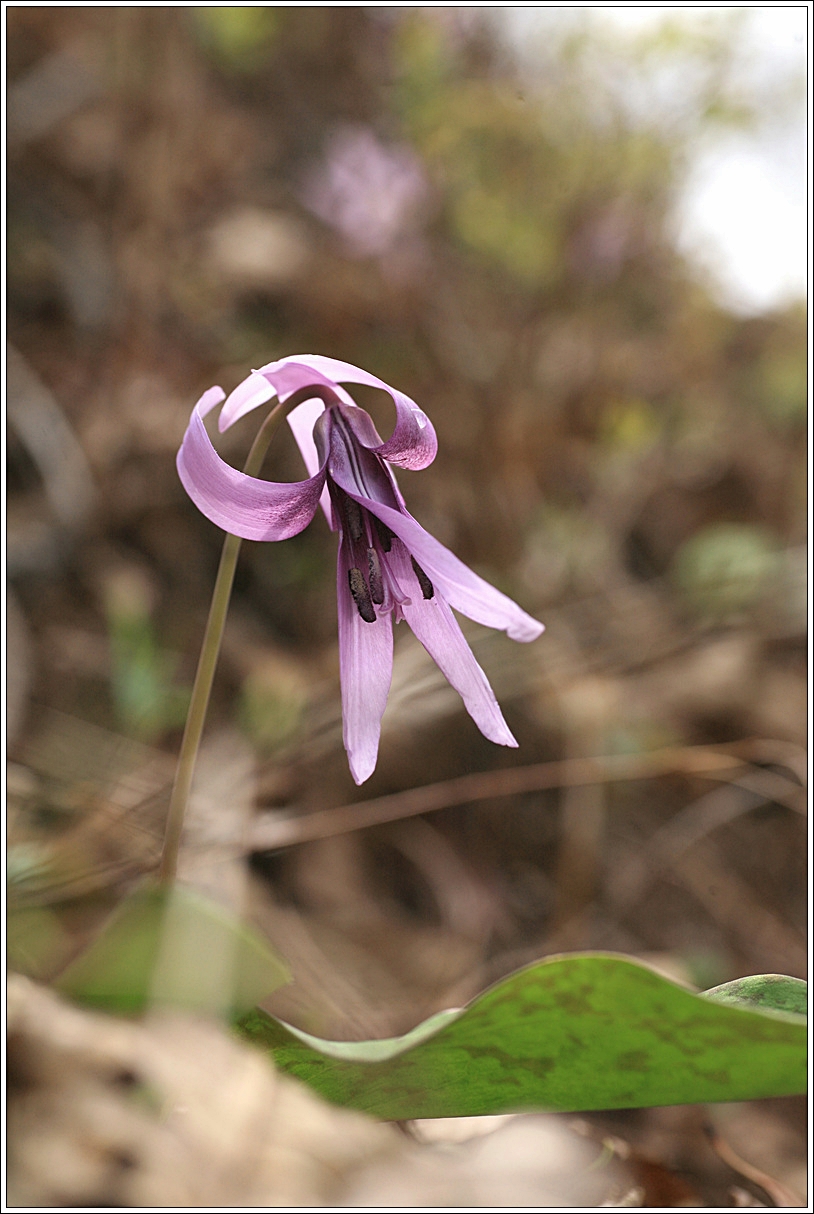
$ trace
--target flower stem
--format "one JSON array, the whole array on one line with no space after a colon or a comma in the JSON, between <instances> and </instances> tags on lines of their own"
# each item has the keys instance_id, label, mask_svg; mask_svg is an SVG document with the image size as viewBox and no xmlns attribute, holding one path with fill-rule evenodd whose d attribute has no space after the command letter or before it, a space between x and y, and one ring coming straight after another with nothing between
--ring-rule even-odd
<instances>
[{"instance_id":1,"label":"flower stem","mask_svg":"<svg viewBox=\"0 0 814 1214\"><path fill-rule=\"evenodd\" d=\"M242 540L235 535L227 534L224 543L190 702L167 817L159 877L160 884L171 885L175 879L184 819L215 673L237 562ZM266 418L255 439L244 467L244 473L253 477L258 474L274 433L291 404L295 403L292 398L285 407L278 403Z\"/></svg>"}]
</instances>

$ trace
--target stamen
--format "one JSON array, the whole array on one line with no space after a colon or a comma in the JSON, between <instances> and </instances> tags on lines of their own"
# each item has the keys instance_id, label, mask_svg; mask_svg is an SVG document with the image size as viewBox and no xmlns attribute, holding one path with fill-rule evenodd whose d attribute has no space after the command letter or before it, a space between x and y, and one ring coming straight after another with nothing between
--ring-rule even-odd
<instances>
[{"instance_id":1,"label":"stamen","mask_svg":"<svg viewBox=\"0 0 814 1214\"><path fill-rule=\"evenodd\" d=\"M360 569L354 567L349 570L349 587L360 617L366 622L371 623L376 622L377 617L371 598L368 586Z\"/></svg>"},{"instance_id":2,"label":"stamen","mask_svg":"<svg viewBox=\"0 0 814 1214\"><path fill-rule=\"evenodd\" d=\"M382 575L381 565L378 554L373 547L367 549L370 591L372 602L380 606L384 601L384 585Z\"/></svg>"},{"instance_id":3,"label":"stamen","mask_svg":"<svg viewBox=\"0 0 814 1214\"><path fill-rule=\"evenodd\" d=\"M353 542L358 542L362 537L364 531L362 509L360 505L353 499L344 494L345 511L348 523L349 532Z\"/></svg>"},{"instance_id":4,"label":"stamen","mask_svg":"<svg viewBox=\"0 0 814 1214\"><path fill-rule=\"evenodd\" d=\"M431 581L412 555L411 556L411 563L423 595L424 599L427 600L434 598L434 589Z\"/></svg>"},{"instance_id":5,"label":"stamen","mask_svg":"<svg viewBox=\"0 0 814 1214\"><path fill-rule=\"evenodd\" d=\"M371 512L371 516L382 548L385 553L389 553L391 549L394 534L386 524Z\"/></svg>"}]
</instances>

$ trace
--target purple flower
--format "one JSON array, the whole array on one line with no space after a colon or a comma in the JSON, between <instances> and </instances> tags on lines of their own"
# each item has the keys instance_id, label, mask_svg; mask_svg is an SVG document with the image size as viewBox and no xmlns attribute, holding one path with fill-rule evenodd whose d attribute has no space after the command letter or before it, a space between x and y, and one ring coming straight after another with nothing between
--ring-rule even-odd
<instances>
[{"instance_id":1,"label":"purple flower","mask_svg":"<svg viewBox=\"0 0 814 1214\"><path fill-rule=\"evenodd\" d=\"M346 125L337 129L330 141L324 161L307 179L303 193L303 201L310 210L344 238L349 253L360 257L385 255L416 228L429 191L419 158L405 145L387 146L379 141L373 131L366 127Z\"/></svg>"},{"instance_id":2,"label":"purple flower","mask_svg":"<svg viewBox=\"0 0 814 1214\"><path fill-rule=\"evenodd\" d=\"M218 423L221 431L274 395L283 403L296 394L302 401L287 416L311 479L296 483L276 484L242 474L219 459L202 420L226 395L217 386L209 389L195 406L176 462L181 480L192 500L213 523L244 539L274 541L290 538L306 528L321 501L331 527L339 532L337 589L344 739L353 778L360 785L375 769L381 724L391 681L393 652L392 621L405 619L461 698L482 733L497 744L516 746L489 684L463 636L451 608L484 625L504 630L515 640L527 642L539 636L544 627L504 595L482 580L419 525L407 510L389 465L418 470L430 465L437 452L437 438L429 419L410 398L353 365L317 355L290 356L253 372L227 398ZM388 392L396 407L396 425L391 437L383 443L369 415L355 404L341 383L365 384Z\"/></svg>"}]
</instances>

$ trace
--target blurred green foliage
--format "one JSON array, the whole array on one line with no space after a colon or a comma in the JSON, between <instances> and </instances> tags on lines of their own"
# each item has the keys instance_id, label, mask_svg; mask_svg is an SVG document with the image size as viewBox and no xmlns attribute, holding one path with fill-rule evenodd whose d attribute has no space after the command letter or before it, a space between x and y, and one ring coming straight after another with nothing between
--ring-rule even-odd
<instances>
[{"instance_id":1,"label":"blurred green foliage","mask_svg":"<svg viewBox=\"0 0 814 1214\"><path fill-rule=\"evenodd\" d=\"M254 929L209 898L181 884L166 888L146 881L123 900L90 945L59 976L58 989L79 1002L124 1014L142 1011L150 1005L191 1009L208 1015L240 1016L290 978L288 968Z\"/></svg>"},{"instance_id":2,"label":"blurred green foliage","mask_svg":"<svg viewBox=\"0 0 814 1214\"><path fill-rule=\"evenodd\" d=\"M770 335L765 353L760 362L753 393L760 407L770 420L782 426L800 426L806 422L808 402L808 362L804 337L807 320L803 308L790 311L786 325L776 328Z\"/></svg>"},{"instance_id":3,"label":"blurred green foliage","mask_svg":"<svg viewBox=\"0 0 814 1214\"><path fill-rule=\"evenodd\" d=\"M646 216L649 228L663 221L683 167L687 144L702 126L750 122L755 115L743 98L727 97L724 87L728 64L724 27L699 30L672 21L641 37L626 42L598 29L539 33L540 60L536 72L517 77L495 65L482 41L475 51L444 36L443 25L415 10L401 21L393 47L398 107L404 124L442 190L452 234L487 261L509 273L522 288L554 290L574 274L572 241L592 216L601 217L607 231L598 233L607 246L624 243L626 231ZM658 95L657 77L666 71L684 76L679 103L665 122L662 108L642 105L630 114L632 81L649 81L652 93Z\"/></svg>"},{"instance_id":4,"label":"blurred green foliage","mask_svg":"<svg viewBox=\"0 0 814 1214\"><path fill-rule=\"evenodd\" d=\"M654 448L662 436L663 422L649 402L639 399L610 401L602 417L598 439L609 453L613 452L623 458L634 458Z\"/></svg>"},{"instance_id":5,"label":"blurred green foliage","mask_svg":"<svg viewBox=\"0 0 814 1214\"><path fill-rule=\"evenodd\" d=\"M295 736L303 721L308 701L308 688L301 671L292 663L283 663L279 661L259 662L243 683L238 708L238 718L247 735L261 753L272 753Z\"/></svg>"},{"instance_id":6,"label":"blurred green foliage","mask_svg":"<svg viewBox=\"0 0 814 1214\"><path fill-rule=\"evenodd\" d=\"M779 571L779 556L776 542L764 529L749 525L720 523L705 528L686 541L677 552L674 565L674 578L690 606L702 614L720 621L754 607L765 593L771 581Z\"/></svg>"},{"instance_id":7,"label":"blurred green foliage","mask_svg":"<svg viewBox=\"0 0 814 1214\"><path fill-rule=\"evenodd\" d=\"M141 578L128 572L110 578L105 599L111 658L111 690L119 726L124 733L147 743L155 741L169 730L184 725L190 694L190 688L175 686L174 679L178 660L160 646L151 614L148 594Z\"/></svg>"},{"instance_id":8,"label":"blurred green foliage","mask_svg":"<svg viewBox=\"0 0 814 1214\"><path fill-rule=\"evenodd\" d=\"M33 978L41 978L49 976L56 960L64 956L70 942L56 915L50 908L34 906L25 908L11 907L8 914L6 943L7 949L7 963L10 969Z\"/></svg>"},{"instance_id":9,"label":"blurred green foliage","mask_svg":"<svg viewBox=\"0 0 814 1214\"><path fill-rule=\"evenodd\" d=\"M202 6L194 8L194 15L201 42L224 69L243 73L255 71L264 61L277 29L277 15L275 9L263 6Z\"/></svg>"}]
</instances>

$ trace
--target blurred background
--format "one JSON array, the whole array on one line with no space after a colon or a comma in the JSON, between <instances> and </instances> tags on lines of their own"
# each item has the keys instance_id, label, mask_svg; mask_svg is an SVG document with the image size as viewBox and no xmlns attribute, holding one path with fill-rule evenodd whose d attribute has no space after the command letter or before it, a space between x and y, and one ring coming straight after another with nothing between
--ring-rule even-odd
<instances>
[{"instance_id":1,"label":"blurred background","mask_svg":"<svg viewBox=\"0 0 814 1214\"><path fill-rule=\"evenodd\" d=\"M402 628L377 773L361 790L352 785L342 747L335 623L335 540L321 519L284 545L244 544L203 755L201 852L224 819L248 835L250 913L294 966L295 982L267 1005L313 1032L343 1037L398 1033L535 957L569 948L617 949L640 956L703 988L752 971L805 975L806 570L805 9L78 7L8 7L8 563L11 957L17 969L53 976L128 888L155 864L171 775L223 536L186 499L173 464L193 402L213 382L229 391L252 368L289 353L318 352L356 363L410 394L434 420L441 452L429 471L399 477L411 511L438 538L548 625L533 646L465 627L521 746L511 753L485 742L420 646ZM358 817L280 834L281 822L466 775L475 777L463 799L452 790ZM303 476L294 442L282 435L266 463L271 480ZM251 416L218 441L223 457L242 464L258 420ZM506 772L545 763L517 794ZM359 394L387 434L387 403ZM786 1101L777 1133L792 1133Z\"/></svg>"}]
</instances>

